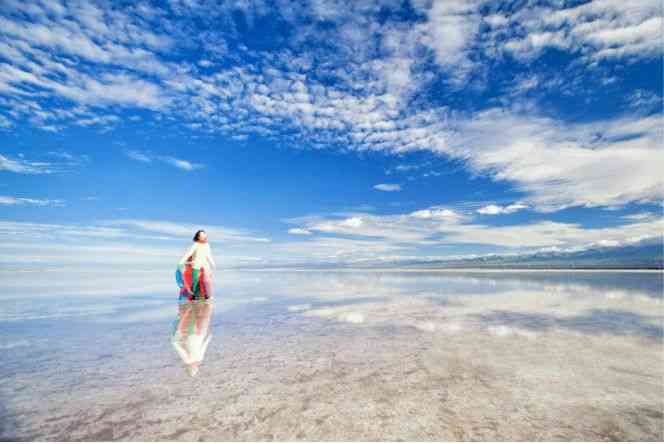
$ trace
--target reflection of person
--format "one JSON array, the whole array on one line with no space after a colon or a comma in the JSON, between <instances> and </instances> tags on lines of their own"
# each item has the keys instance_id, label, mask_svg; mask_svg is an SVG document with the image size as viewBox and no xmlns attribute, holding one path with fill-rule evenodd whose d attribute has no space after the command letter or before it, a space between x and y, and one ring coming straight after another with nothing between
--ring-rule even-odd
<instances>
[{"instance_id":1,"label":"reflection of person","mask_svg":"<svg viewBox=\"0 0 664 444\"><path fill-rule=\"evenodd\" d=\"M190 273L191 279L185 279L185 290L189 295L189 299L196 298L204 295L207 299L211 294L211 267L216 268L216 264L213 258L210 246L207 241L207 233L203 230L198 230L194 236L193 240L194 242L188 250L181 258L178 262L179 266L188 265L192 268L186 270Z\"/></svg>"},{"instance_id":2,"label":"reflection of person","mask_svg":"<svg viewBox=\"0 0 664 444\"><path fill-rule=\"evenodd\" d=\"M205 302L193 302L179 305L179 313L171 339L172 344L186 366L187 373L191 376L195 376L198 372L200 366L212 336L210 332L210 323L212 311L212 304Z\"/></svg>"}]
</instances>

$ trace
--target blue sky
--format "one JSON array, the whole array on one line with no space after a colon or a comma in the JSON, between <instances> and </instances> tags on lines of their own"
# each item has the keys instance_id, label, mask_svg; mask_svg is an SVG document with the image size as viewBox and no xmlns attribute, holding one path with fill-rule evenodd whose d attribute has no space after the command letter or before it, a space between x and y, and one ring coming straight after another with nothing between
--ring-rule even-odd
<instances>
[{"instance_id":1,"label":"blue sky","mask_svg":"<svg viewBox=\"0 0 664 444\"><path fill-rule=\"evenodd\" d=\"M184 0L165 2L80 2L4 0L0 12L0 239L4 263L36 264L171 265L187 247L195 230L206 229L217 261L223 266L306 263L383 263L401 259L579 249L600 245L624 245L662 236L662 9L660 0L618 1L401 1L219 2Z\"/></svg>"}]
</instances>

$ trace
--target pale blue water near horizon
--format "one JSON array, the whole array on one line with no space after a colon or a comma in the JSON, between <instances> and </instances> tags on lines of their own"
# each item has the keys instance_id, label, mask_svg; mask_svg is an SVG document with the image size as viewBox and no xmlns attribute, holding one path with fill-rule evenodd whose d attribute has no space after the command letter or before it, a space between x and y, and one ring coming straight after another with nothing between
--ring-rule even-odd
<instances>
[{"instance_id":1,"label":"pale blue water near horizon","mask_svg":"<svg viewBox=\"0 0 664 444\"><path fill-rule=\"evenodd\" d=\"M454 271L450 272L346 271L224 271L218 274L210 321L211 340L197 376L189 376L169 337L179 315L174 279L161 270L119 276L88 272L67 275L58 270L45 270L38 274L13 272L10 286L1 299L0 438L18 440L635 440L664 439L664 311L661 272Z\"/></svg>"}]
</instances>

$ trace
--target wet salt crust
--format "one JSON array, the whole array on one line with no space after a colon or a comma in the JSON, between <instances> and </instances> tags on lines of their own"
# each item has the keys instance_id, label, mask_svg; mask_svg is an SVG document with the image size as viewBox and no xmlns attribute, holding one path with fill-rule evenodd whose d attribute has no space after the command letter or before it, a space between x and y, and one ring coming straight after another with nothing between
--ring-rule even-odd
<instances>
[{"instance_id":1,"label":"wet salt crust","mask_svg":"<svg viewBox=\"0 0 664 444\"><path fill-rule=\"evenodd\" d=\"M1 437L41 440L410 440L612 440L662 440L664 419L661 276L639 276L633 282L614 275L600 276L597 283L568 274L562 278L460 274L451 276L386 274L265 274L245 287L247 303L231 311L215 311L212 329L214 336L198 376L190 379L183 371L159 323L142 326L142 339L110 356L83 354L88 360L71 358L44 362L27 372L3 372ZM102 338L112 351L124 338L118 332ZM223 305L223 290L218 291L216 305Z\"/></svg>"}]
</instances>

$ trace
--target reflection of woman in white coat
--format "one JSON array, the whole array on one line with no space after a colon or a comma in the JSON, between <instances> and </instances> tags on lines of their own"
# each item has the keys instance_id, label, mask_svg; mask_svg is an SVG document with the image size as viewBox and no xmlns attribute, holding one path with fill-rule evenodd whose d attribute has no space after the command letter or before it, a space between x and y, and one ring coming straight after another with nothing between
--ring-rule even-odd
<instances>
[{"instance_id":1,"label":"reflection of woman in white coat","mask_svg":"<svg viewBox=\"0 0 664 444\"><path fill-rule=\"evenodd\" d=\"M212 310L212 304L205 302L194 302L179 305L179 314L171 339L172 344L178 354L185 364L187 372L190 376L195 376L203 359L211 338L210 325Z\"/></svg>"},{"instance_id":2,"label":"reflection of woman in white coat","mask_svg":"<svg viewBox=\"0 0 664 444\"><path fill-rule=\"evenodd\" d=\"M183 275L185 285L183 290L190 295L189 299L205 297L206 299L212 296L212 268L216 269L216 264L213 258L210 246L207 241L207 236L204 230L198 230L194 236L194 242L188 250L181 258L178 262L178 266L190 265L190 268L185 268Z\"/></svg>"}]
</instances>

